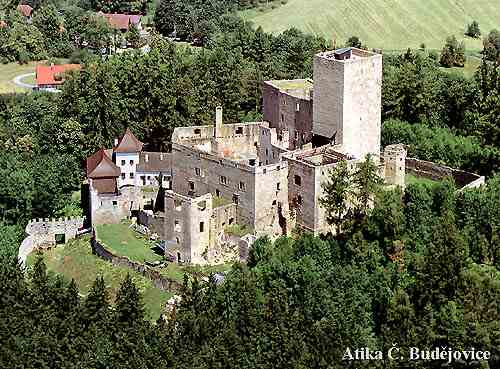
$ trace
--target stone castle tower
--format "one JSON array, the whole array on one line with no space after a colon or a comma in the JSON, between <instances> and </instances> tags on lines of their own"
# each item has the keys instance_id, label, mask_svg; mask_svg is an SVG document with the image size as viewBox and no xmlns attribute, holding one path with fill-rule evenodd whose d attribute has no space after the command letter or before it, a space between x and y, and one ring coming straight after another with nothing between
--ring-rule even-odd
<instances>
[{"instance_id":1,"label":"stone castle tower","mask_svg":"<svg viewBox=\"0 0 500 369\"><path fill-rule=\"evenodd\" d=\"M369 153L380 156L381 106L382 55L354 48L346 48L317 54L314 58L313 127L313 135L329 138L331 142L342 145L342 151L361 159Z\"/></svg>"},{"instance_id":2,"label":"stone castle tower","mask_svg":"<svg viewBox=\"0 0 500 369\"><path fill-rule=\"evenodd\" d=\"M407 153L406 148L401 144L387 145L384 150L384 155L385 181L389 184L398 185L405 189L405 165Z\"/></svg>"}]
</instances>

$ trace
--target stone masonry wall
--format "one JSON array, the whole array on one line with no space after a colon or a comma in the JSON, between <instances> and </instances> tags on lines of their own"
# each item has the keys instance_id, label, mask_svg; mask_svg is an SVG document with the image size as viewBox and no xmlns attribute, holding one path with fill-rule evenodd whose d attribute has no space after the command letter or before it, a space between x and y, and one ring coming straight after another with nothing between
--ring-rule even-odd
<instances>
[{"instance_id":1,"label":"stone masonry wall","mask_svg":"<svg viewBox=\"0 0 500 369\"><path fill-rule=\"evenodd\" d=\"M470 185L472 182L477 187L484 184L484 177L475 174L460 170L451 168L447 166L413 158L406 158L406 173L408 173L435 180L439 180L447 177L451 177L459 187L464 187Z\"/></svg>"},{"instance_id":2,"label":"stone masonry wall","mask_svg":"<svg viewBox=\"0 0 500 369\"><path fill-rule=\"evenodd\" d=\"M64 240L66 241L75 238L81 228L82 230L84 223L84 217L75 217L73 218L67 218L51 219L47 218L43 219L32 219L27 225L25 231L32 239L33 247L41 247L55 245L56 243L56 235L64 235Z\"/></svg>"},{"instance_id":3,"label":"stone masonry wall","mask_svg":"<svg viewBox=\"0 0 500 369\"><path fill-rule=\"evenodd\" d=\"M119 256L115 255L104 247L100 242L93 238L91 241L91 245L93 253L105 260L111 262L114 266L126 267L139 273L152 281L154 286L159 289L166 291L181 291L182 285L176 281L163 276L157 271L150 267L140 263L132 261L124 256Z\"/></svg>"}]
</instances>

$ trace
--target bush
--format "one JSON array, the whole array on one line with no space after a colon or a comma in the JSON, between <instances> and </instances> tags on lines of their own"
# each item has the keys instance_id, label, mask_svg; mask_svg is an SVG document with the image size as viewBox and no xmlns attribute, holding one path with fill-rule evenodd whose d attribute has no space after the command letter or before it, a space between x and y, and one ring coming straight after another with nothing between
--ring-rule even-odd
<instances>
[{"instance_id":1,"label":"bush","mask_svg":"<svg viewBox=\"0 0 500 369\"><path fill-rule=\"evenodd\" d=\"M281 0L281 4L284 5L286 5L288 2L288 0Z\"/></svg>"}]
</instances>

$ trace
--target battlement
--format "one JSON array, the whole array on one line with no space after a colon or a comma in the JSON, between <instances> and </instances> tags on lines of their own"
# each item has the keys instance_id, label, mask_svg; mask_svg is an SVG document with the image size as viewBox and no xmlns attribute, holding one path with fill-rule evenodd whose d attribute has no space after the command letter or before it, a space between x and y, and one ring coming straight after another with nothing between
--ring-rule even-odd
<instances>
[{"instance_id":1,"label":"battlement","mask_svg":"<svg viewBox=\"0 0 500 369\"><path fill-rule=\"evenodd\" d=\"M27 234L31 235L35 235L42 236L40 235L52 236L56 234L64 234L70 237L66 237L71 239L71 234L74 238L79 229L83 227L85 221L85 217L66 217L62 218L48 218L32 219L27 225L25 230Z\"/></svg>"}]
</instances>

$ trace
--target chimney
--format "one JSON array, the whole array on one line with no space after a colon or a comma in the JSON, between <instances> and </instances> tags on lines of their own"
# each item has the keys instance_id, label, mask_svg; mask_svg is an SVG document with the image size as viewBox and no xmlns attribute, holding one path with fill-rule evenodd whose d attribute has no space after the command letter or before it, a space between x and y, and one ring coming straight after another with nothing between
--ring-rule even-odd
<instances>
[{"instance_id":1,"label":"chimney","mask_svg":"<svg viewBox=\"0 0 500 369\"><path fill-rule=\"evenodd\" d=\"M147 154L145 154L145 162L147 163L149 160L149 155Z\"/></svg>"},{"instance_id":2,"label":"chimney","mask_svg":"<svg viewBox=\"0 0 500 369\"><path fill-rule=\"evenodd\" d=\"M222 125L222 107L220 106L219 105L216 109L216 128L220 128Z\"/></svg>"}]
</instances>

